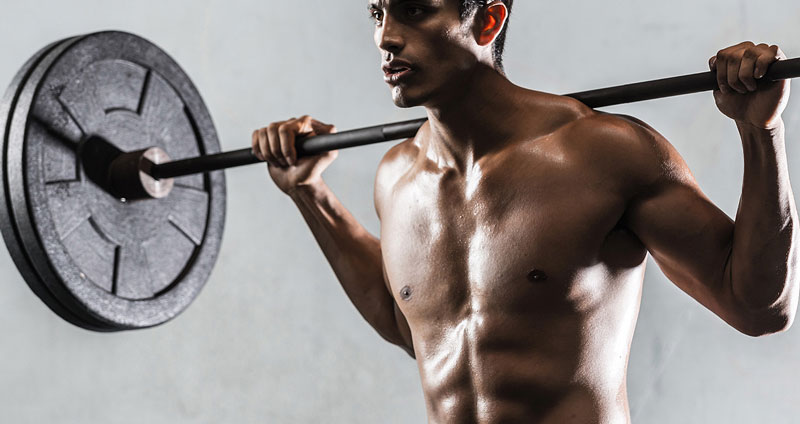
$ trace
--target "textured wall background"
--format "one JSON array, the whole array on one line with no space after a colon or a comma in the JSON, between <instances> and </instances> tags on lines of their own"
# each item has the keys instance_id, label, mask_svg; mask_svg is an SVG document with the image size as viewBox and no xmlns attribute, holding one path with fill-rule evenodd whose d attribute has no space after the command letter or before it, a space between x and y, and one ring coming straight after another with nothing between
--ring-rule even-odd
<instances>
[{"instance_id":1,"label":"textured wall background","mask_svg":"<svg viewBox=\"0 0 800 424\"><path fill-rule=\"evenodd\" d=\"M3 248L0 257L0 422L15 423L319 423L421 423L426 419L416 366L402 351L382 341L350 305L292 203L275 189L261 166L230 171L227 230L219 262L203 293L184 315L160 328L112 335L88 333L59 320L29 291ZM0 16L0 85L8 82L21 64L40 47L61 37L103 29L122 29L148 37L173 55L195 81L212 112L225 150L249 146L250 130L273 120L308 113L344 129L422 116L423 111L394 109L380 73L364 1L197 0L193 1L3 1ZM569 0L553 2L521 0L515 5L505 67L511 79L521 85L550 92L565 92L705 70L707 59L722 47L747 39L780 44L789 56L800 56L800 5L795 1L674 0L670 2ZM800 408L794 389L799 378L800 330L756 340L739 334L672 285L650 261L630 363L629 390L633 419L640 423L794 423ZM708 196L733 217L741 190L742 152L734 124L717 112L710 93L609 109L643 118L670 139L688 162ZM386 145L344 151L325 177L351 211L374 233L379 226L372 208L372 178ZM800 178L800 97L797 93L786 112L788 156L794 182Z\"/></svg>"}]
</instances>

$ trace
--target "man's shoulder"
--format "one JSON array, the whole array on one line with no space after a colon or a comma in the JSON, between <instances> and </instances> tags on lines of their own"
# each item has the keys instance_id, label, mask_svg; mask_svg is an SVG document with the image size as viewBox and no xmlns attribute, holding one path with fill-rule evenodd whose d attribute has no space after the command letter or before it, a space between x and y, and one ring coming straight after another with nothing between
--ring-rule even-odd
<instances>
[{"instance_id":1,"label":"man's shoulder","mask_svg":"<svg viewBox=\"0 0 800 424\"><path fill-rule=\"evenodd\" d=\"M576 142L589 143L598 148L606 148L625 143L640 144L652 139L658 134L654 129L639 119L626 115L612 114L591 110L591 112L583 114L564 126L564 131L568 138Z\"/></svg>"},{"instance_id":2,"label":"man's shoulder","mask_svg":"<svg viewBox=\"0 0 800 424\"><path fill-rule=\"evenodd\" d=\"M413 165L420 152L420 149L414 138L410 138L396 144L385 153L378 166L377 175L378 183L387 178L397 178L407 172Z\"/></svg>"},{"instance_id":3,"label":"man's shoulder","mask_svg":"<svg viewBox=\"0 0 800 424\"><path fill-rule=\"evenodd\" d=\"M420 151L419 147L415 142L415 138L410 138L399 143L390 148L379 163L375 178L374 193L374 198L376 209L380 217L380 206L383 202L386 195L391 192L393 187L397 184L399 180L411 170Z\"/></svg>"},{"instance_id":4,"label":"man's shoulder","mask_svg":"<svg viewBox=\"0 0 800 424\"><path fill-rule=\"evenodd\" d=\"M518 116L515 123L519 130L516 135L522 140L535 143L544 138L557 139L582 148L597 147L608 149L624 143L643 143L656 131L642 121L630 116L604 113L590 108L578 100L569 97L528 90L523 93ZM597 145L599 141L611 141L611 145L607 143ZM582 145L591 143L590 147Z\"/></svg>"},{"instance_id":5,"label":"man's shoulder","mask_svg":"<svg viewBox=\"0 0 800 424\"><path fill-rule=\"evenodd\" d=\"M593 111L564 126L560 138L571 153L570 157L584 166L594 169L602 175L613 176L637 186L652 184L658 180L693 180L687 165L672 144L652 127L640 119L630 116Z\"/></svg>"},{"instance_id":6,"label":"man's shoulder","mask_svg":"<svg viewBox=\"0 0 800 424\"><path fill-rule=\"evenodd\" d=\"M650 145L658 144L657 138L663 139L654 129L639 119L630 116L605 113L590 108L579 101L569 97L531 91L530 101L523 102L519 138L527 144L535 145L546 139L563 152L571 152L599 159L608 154L616 155L622 152L643 153L643 149Z\"/></svg>"}]
</instances>

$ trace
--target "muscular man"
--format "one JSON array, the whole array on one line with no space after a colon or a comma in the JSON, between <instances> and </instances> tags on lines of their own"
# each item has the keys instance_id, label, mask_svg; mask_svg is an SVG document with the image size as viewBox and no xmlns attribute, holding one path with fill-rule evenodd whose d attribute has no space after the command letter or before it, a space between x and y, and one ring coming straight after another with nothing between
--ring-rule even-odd
<instances>
[{"instance_id":1,"label":"muscular man","mask_svg":"<svg viewBox=\"0 0 800 424\"><path fill-rule=\"evenodd\" d=\"M253 150L269 163L270 177L298 206L352 303L383 338L401 347L417 360L430 423L624 423L630 420L626 391L626 366L639 307L647 251L676 285L743 334L758 336L786 330L793 320L798 298L796 229L797 215L787 169L781 113L788 99L789 83L759 83L770 64L784 57L778 47L743 43L720 51L709 63L718 76L720 90L714 93L719 109L737 124L744 150L745 168L741 203L734 223L702 193L679 153L651 127L633 118L599 113L572 99L517 87L504 76L500 58L511 0L374 0L368 7L375 21L375 39L395 104L401 107L424 105L429 119L416 136L393 147L379 164L373 197L381 225L380 239L369 234L339 202L320 177L337 152L297 160L293 143L299 135L330 133L334 128L307 117L274 123L253 133Z\"/></svg>"}]
</instances>

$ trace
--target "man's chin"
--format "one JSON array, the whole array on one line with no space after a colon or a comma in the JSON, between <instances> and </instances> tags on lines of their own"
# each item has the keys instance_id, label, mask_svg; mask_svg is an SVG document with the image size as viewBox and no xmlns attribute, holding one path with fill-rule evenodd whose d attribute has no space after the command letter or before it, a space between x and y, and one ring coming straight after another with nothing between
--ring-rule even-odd
<instances>
[{"instance_id":1,"label":"man's chin","mask_svg":"<svg viewBox=\"0 0 800 424\"><path fill-rule=\"evenodd\" d=\"M412 107L421 106L424 102L421 96L416 96L409 92L410 91L399 86L392 89L392 98L394 103L397 107L404 108L408 108Z\"/></svg>"}]
</instances>

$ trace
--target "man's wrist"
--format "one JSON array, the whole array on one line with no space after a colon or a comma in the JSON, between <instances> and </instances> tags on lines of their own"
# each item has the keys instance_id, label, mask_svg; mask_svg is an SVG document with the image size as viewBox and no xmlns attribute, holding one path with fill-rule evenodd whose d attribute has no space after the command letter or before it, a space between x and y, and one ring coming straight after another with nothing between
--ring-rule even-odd
<instances>
[{"instance_id":1,"label":"man's wrist","mask_svg":"<svg viewBox=\"0 0 800 424\"><path fill-rule=\"evenodd\" d=\"M748 122L736 121L737 127L739 131L743 136L747 135L762 138L773 138L783 135L785 127L782 118L778 118L776 122L766 127L760 127Z\"/></svg>"},{"instance_id":2,"label":"man's wrist","mask_svg":"<svg viewBox=\"0 0 800 424\"><path fill-rule=\"evenodd\" d=\"M296 185L287 190L286 194L296 202L301 198L306 198L317 199L324 195L324 193L329 189L322 178L318 178L307 182Z\"/></svg>"},{"instance_id":3,"label":"man's wrist","mask_svg":"<svg viewBox=\"0 0 800 424\"><path fill-rule=\"evenodd\" d=\"M775 125L768 128L761 128L757 126L744 123L737 122L737 126L741 139L745 162L752 165L759 164L757 167L767 166L768 168L776 165L776 160L780 161L782 157L785 162L785 135L784 124L782 120L778 120Z\"/></svg>"}]
</instances>

